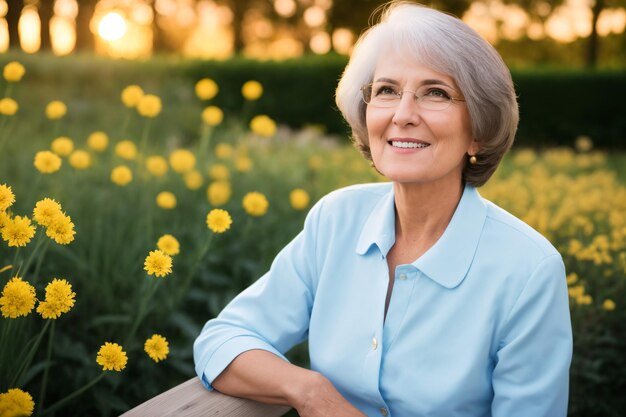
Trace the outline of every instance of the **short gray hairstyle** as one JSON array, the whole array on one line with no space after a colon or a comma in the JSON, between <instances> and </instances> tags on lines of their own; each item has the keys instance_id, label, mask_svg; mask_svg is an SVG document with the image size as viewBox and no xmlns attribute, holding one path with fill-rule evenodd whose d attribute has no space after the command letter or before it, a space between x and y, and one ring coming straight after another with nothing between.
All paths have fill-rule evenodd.
<instances>
[{"instance_id":1,"label":"short gray hairstyle","mask_svg":"<svg viewBox=\"0 0 626 417\"><path fill-rule=\"evenodd\" d=\"M366 106L362 99L361 87L372 82L378 59L385 48L393 48L401 54L409 54L418 62L436 71L452 77L464 96L470 117L473 138L480 144L476 164L466 163L463 172L463 181L474 186L483 185L491 176L513 142L519 120L518 105L510 72L497 51L475 31L457 17L414 3L403 1L393 1L383 6L380 21L362 34L356 44L349 62L344 71L336 91L336 103L342 114L351 127L354 144L368 160L372 162L365 118Z\"/></svg>"}]
</instances>

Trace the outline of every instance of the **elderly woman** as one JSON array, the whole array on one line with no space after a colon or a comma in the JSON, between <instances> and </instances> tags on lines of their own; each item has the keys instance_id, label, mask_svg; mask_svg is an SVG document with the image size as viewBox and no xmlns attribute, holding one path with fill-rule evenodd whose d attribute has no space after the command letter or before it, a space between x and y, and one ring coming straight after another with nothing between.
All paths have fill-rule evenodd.
<instances>
[{"instance_id":1,"label":"elderly woman","mask_svg":"<svg viewBox=\"0 0 626 417\"><path fill-rule=\"evenodd\" d=\"M513 142L518 120L518 110L511 75L497 52L472 29L455 17L413 3L388 4L379 22L360 37L337 89L337 104L351 126L356 146L390 182L352 186L328 194L310 210L301 233L278 254L269 272L233 300L216 319L209 320L194 345L197 374L208 389L270 403L291 405L304 417L325 416L559 417L567 414L569 366L573 349L565 273L561 256L544 237L513 216L480 196L476 188L488 180ZM283 353L308 338L311 371L288 363Z\"/></svg>"}]
</instances>

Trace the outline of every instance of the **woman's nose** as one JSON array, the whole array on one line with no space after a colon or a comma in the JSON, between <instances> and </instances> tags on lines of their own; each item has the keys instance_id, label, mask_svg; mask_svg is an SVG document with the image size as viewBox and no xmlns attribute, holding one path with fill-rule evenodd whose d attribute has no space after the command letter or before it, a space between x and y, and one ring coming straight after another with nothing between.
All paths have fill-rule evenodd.
<instances>
[{"instance_id":1,"label":"woman's nose","mask_svg":"<svg viewBox=\"0 0 626 417\"><path fill-rule=\"evenodd\" d=\"M402 126L410 124L418 124L421 120L420 109L414 93L408 92L403 94L395 110L392 122L398 125Z\"/></svg>"}]
</instances>

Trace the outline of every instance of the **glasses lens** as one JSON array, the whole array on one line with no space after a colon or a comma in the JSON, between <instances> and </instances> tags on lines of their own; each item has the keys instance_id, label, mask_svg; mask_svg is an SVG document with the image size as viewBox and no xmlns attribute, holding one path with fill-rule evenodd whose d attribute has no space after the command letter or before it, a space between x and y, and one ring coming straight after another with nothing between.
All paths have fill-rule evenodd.
<instances>
[{"instance_id":1,"label":"glasses lens","mask_svg":"<svg viewBox=\"0 0 626 417\"><path fill-rule=\"evenodd\" d=\"M445 110L450 106L451 100L447 98L441 98L435 97L425 96L418 99L418 104L421 108L429 110L438 111Z\"/></svg>"}]
</instances>

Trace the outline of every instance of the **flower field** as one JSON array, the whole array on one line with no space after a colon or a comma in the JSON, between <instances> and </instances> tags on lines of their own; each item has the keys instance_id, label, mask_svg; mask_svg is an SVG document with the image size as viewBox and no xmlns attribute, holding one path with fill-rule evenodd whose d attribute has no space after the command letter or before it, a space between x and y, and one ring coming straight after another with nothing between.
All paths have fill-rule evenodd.
<instances>
[{"instance_id":1,"label":"flower field","mask_svg":"<svg viewBox=\"0 0 626 417\"><path fill-rule=\"evenodd\" d=\"M204 78L184 88L199 110L189 115L193 141L170 133L158 121L176 108L155 88L145 92L140 80L115 92L117 99L107 104L107 117L81 119L81 101L50 100L39 108L23 108L29 94L28 69L17 62L4 65L0 88L0 330L0 416L29 415L116 415L193 376L192 343L205 321L215 315L235 295L266 271L277 251L299 232L309 207L328 191L350 184L383 180L354 149L313 127L295 132L277 124L268 115L254 113L255 103L271 94L252 78L237 91L220 91L219 80ZM567 269L575 342L572 370L570 416L615 416L626 412L626 241L626 155L594 150L590 138L580 137L572 148L514 149L487 185L480 189L481 194L524 220L551 240L563 255ZM210 102L218 94L243 94L246 103L239 114L226 114ZM297 347L290 355L295 362L306 363L304 347Z\"/></svg>"}]
</instances>

